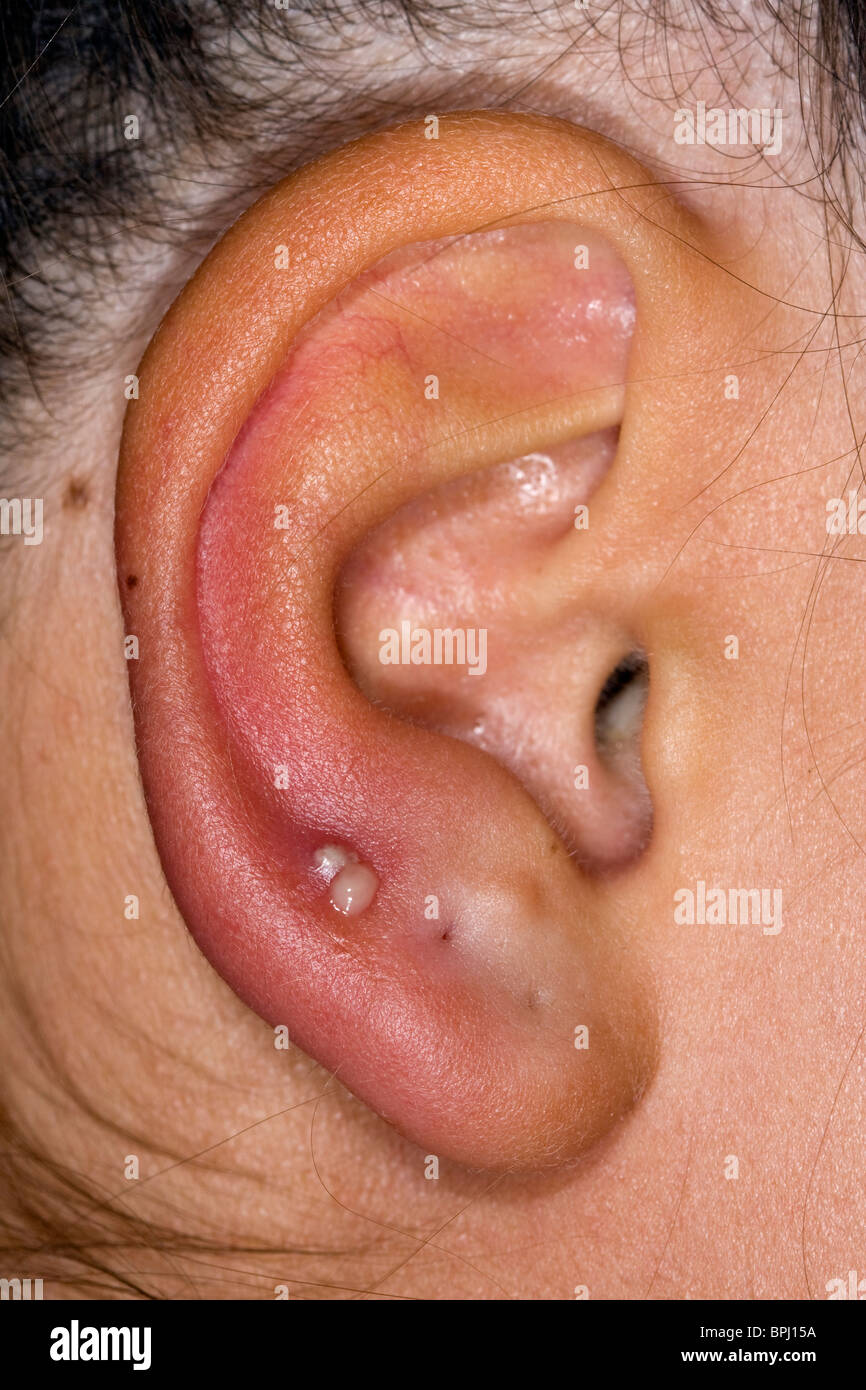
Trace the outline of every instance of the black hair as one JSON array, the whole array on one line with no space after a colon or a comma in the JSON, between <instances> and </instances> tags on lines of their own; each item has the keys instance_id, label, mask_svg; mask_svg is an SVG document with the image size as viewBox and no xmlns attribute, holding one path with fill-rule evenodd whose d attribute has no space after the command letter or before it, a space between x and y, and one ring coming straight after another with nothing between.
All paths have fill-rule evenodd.
<instances>
[{"instance_id":1,"label":"black hair","mask_svg":"<svg viewBox=\"0 0 866 1390\"><path fill-rule=\"evenodd\" d=\"M779 45L778 62L798 72L804 110L810 113L823 194L850 227L860 188L860 136L866 99L866 0L758 0L747 15L716 0L655 0L645 12L642 0L600 0L582 12L567 0L532 6L521 0L145 0L79 0L75 5L6 0L0 8L0 50L5 56L0 127L0 408L24 385L36 391L92 361L100 346L100 316L107 289L122 297L139 246L183 245L195 257L256 192L327 145L416 111L416 90L434 83L440 110L457 105L519 104L531 81L509 91L477 90L484 77L474 73L472 94L448 62L449 45L473 44L508 25L522 37L568 32L572 45L605 34L629 63L647 45L649 35L703 26L736 37L750 28L761 43ZM374 71L360 84L371 40L397 36L416 57L386 89ZM197 215L200 185L207 185L211 202L206 226ZM140 123L140 139L129 140L125 122L133 114ZM626 35L627 15L644 19L640 32ZM214 185L226 195L214 215ZM109 340L102 351L115 354L119 344ZM340 68L348 54L355 66Z\"/></svg>"}]
</instances>

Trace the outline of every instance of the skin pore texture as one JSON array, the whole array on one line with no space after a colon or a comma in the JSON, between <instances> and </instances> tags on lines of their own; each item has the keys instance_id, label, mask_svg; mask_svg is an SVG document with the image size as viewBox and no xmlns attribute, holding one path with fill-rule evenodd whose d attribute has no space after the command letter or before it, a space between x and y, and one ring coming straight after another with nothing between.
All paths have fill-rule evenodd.
<instances>
[{"instance_id":1,"label":"skin pore texture","mask_svg":"<svg viewBox=\"0 0 866 1390\"><path fill-rule=\"evenodd\" d=\"M691 207L604 137L543 117L474 113L444 117L435 142L418 122L349 145L280 184L230 228L168 313L139 367L140 393L124 420L115 514L118 605L104 540L81 541L75 579L62 554L42 561L87 611L69 636L70 597L39 624L56 658L73 642L101 703L41 685L19 730L21 766L45 767L34 804L51 806L64 749L86 745L80 826L71 825L38 889L47 977L31 1007L78 1094L100 1093L91 1122L69 1131L36 1051L18 1046L18 1108L103 1194L163 1228L243 1246L243 1255L156 1246L148 1266L164 1297L198 1297L218 1275L233 1295L260 1297L285 1280L302 1296L561 1297L810 1296L853 1263L864 978L852 941L863 908L858 750L866 708L851 620L857 563L827 565L826 500L850 486L860 411L850 289L829 324L827 272L806 233L796 264L765 234L763 201ZM486 629L486 670L381 662L380 633L411 627ZM676 922L675 894L699 883L783 891L782 925ZM648 689L604 748L597 738L599 695L614 669L636 654L649 666ZM66 898L77 881L102 930L71 919ZM112 1024L113 1048L83 1025L96 997ZM331 899L345 873L363 902L358 913ZM123 1158L140 1153L143 1183L124 1187ZM60 997L72 1048L47 1025ZM126 894L137 894L141 915L118 926ZM93 835L103 829L106 860L93 862Z\"/></svg>"}]
</instances>

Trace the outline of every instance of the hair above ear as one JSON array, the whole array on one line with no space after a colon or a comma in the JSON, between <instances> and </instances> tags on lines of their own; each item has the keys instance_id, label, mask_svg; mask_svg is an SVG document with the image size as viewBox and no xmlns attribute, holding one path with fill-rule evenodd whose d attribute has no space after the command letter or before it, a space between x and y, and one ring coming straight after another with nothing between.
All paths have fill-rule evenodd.
<instances>
[{"instance_id":1,"label":"hair above ear","mask_svg":"<svg viewBox=\"0 0 866 1390\"><path fill-rule=\"evenodd\" d=\"M544 450L565 480L557 511L527 522L513 543L504 612L524 611L527 633L551 623L581 644L573 675L584 743L604 678L632 647L660 649L639 556L624 561L614 584L603 537L574 528L575 503L606 481L619 429L631 439L644 401L637 382L681 370L682 321L712 310L693 268L704 231L627 156L593 134L544 118L473 113L442 118L436 140L419 123L369 137L329 155L276 187L227 232L171 309L148 349L123 433L115 541L126 632L138 638L138 658L129 662L141 772L157 846L175 900L200 948L236 993L408 1137L432 1152L481 1168L544 1167L576 1157L628 1112L653 1075L657 1011L639 936L620 902L618 880L586 867L620 863L624 821L614 794L577 801L571 843L535 794L530 767L508 759L509 724L495 749L448 736L448 717L465 716L490 673L502 708L522 711L519 687L532 673L490 641L474 672L395 659L394 675L365 655L390 612L399 650L410 599L387 545L359 568L353 557L414 499ZM495 475L462 507L459 555L484 550L473 529L476 503L495 520ZM441 630L485 633L490 596L441 613ZM428 593L447 584L432 566Z\"/></svg>"}]
</instances>

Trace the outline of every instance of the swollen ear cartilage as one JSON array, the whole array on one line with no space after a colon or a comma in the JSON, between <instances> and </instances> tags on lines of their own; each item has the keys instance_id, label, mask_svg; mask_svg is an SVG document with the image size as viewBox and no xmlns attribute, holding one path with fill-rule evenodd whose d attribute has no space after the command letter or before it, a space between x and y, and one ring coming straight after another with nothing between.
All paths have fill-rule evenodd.
<instances>
[{"instance_id":1,"label":"swollen ear cartilage","mask_svg":"<svg viewBox=\"0 0 866 1390\"><path fill-rule=\"evenodd\" d=\"M313 856L314 865L330 885L329 898L332 906L343 915L356 916L363 912L371 903L379 887L379 877L370 866L359 861L356 853L346 847L329 843L316 850Z\"/></svg>"},{"instance_id":2,"label":"swollen ear cartilage","mask_svg":"<svg viewBox=\"0 0 866 1390\"><path fill-rule=\"evenodd\" d=\"M235 952L227 967L244 998L267 1017L289 1022L294 1040L418 1143L474 1166L547 1165L583 1150L632 1104L652 1050L641 987L587 881L564 850L552 851L556 833L505 761L423 727L423 710L401 718L358 689L336 631L345 562L404 503L419 509L432 489L453 484L439 522L435 583L460 574L458 535L445 547L446 518L461 508L486 520L498 539L475 535L472 543L495 573L514 525L513 487L548 485L547 502L522 507L519 526L536 538L527 569L544 559L544 547L567 546L584 482L610 470L621 413L636 296L627 269L601 236L566 222L542 222L400 246L345 286L306 323L238 435L210 491L198 529L196 610L209 684L233 744L229 792L243 774L260 817L253 852L287 871L257 875L262 900L243 928L219 936L210 917L202 934ZM423 578L416 564L391 584L387 560L366 573L365 586L411 600ZM273 798L274 767L290 766L288 785ZM575 265L575 247L586 243L590 266ZM588 1030L590 1047L575 1047L575 1028ZM465 627L448 611L441 628ZM389 555L411 554L407 536Z\"/></svg>"},{"instance_id":3,"label":"swollen ear cartilage","mask_svg":"<svg viewBox=\"0 0 866 1390\"><path fill-rule=\"evenodd\" d=\"M473 1168L545 1168L580 1155L634 1106L655 1066L657 1019L651 980L617 887L593 880L495 746L494 671L471 683L468 719L486 719L485 751L371 699L353 678L337 627L337 589L350 556L403 506L467 475L522 459L520 477L478 484L502 523L486 548L491 573L510 532L537 523L536 547L514 592L536 592L538 557L564 576L575 551L582 566L574 584L551 588L551 607L571 604L579 614L639 609L607 576L604 521L629 493L626 465L600 495L587 536L577 537L568 448L591 436L625 426L630 345L638 300L630 264L640 272L644 322L634 419L641 420L642 380L668 366L666 328L680 329L686 309L669 310L670 283L693 311L680 248L699 232L662 202L644 222L634 204L649 178L612 145L560 122L493 113L448 116L447 139L428 142L419 126L395 128L327 155L271 192L215 247L154 338L143 369L149 385L125 421L117 510L117 546L127 630L140 635L142 661L129 663L143 784L167 881L193 935L217 973L263 1019L288 1026L293 1041L415 1144ZM448 614L443 627L486 631L485 608ZM588 729L603 674L601 659L582 707ZM622 563L641 575L642 555L626 547ZM644 456L626 428L622 457ZM627 642L637 645L644 626L626 621ZM509 495L524 486L517 526ZM612 469L613 449L598 457L598 473Z\"/></svg>"}]
</instances>

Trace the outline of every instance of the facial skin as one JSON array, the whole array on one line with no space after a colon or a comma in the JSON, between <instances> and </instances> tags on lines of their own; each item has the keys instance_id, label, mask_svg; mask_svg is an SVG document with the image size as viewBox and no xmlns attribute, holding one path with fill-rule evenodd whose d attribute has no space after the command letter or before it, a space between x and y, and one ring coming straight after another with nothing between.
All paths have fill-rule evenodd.
<instances>
[{"instance_id":1,"label":"facial skin","mask_svg":"<svg viewBox=\"0 0 866 1390\"><path fill-rule=\"evenodd\" d=\"M122 437L117 365L92 390L94 408L39 455L57 478L43 546L8 550L3 733L8 802L22 810L3 851L6 1105L16 1129L105 1203L146 1223L103 1263L158 1297L292 1297L555 1298L816 1297L857 1262L864 972L855 937L864 909L859 752L865 700L859 639L861 537L827 535L827 503L859 482L861 258L839 263L819 205L726 151L676 146L670 107L647 97L623 142L547 117L443 115L437 142L417 122L358 143L271 190L213 251L148 350ZM378 634L406 617L431 627L487 626L490 658L484 675L381 664ZM568 305L584 272L621 335L626 387L619 390L617 350L542 353L551 301ZM380 884L366 915L338 921L312 866L315 849L336 840L373 865ZM698 886L781 890L781 917L726 925L676 920L677 894ZM595 738L597 694L620 661L637 651L649 662L647 709L637 701L614 748ZM516 242L511 275L469 238L492 226L539 228L543 258ZM85 1288L79 1266L46 1250L32 1257L56 1297ZM426 303L415 247L461 237ZM796 112L796 94L757 73L737 101ZM590 249L589 271L550 269L575 228ZM422 910L430 892L449 905L444 961ZM556 488L525 496L528 455L551 459ZM469 293L476 273L497 312L483 322ZM131 710L124 633L140 641ZM84 1245L97 1243L86 1209L70 1219ZM506 345L499 335L516 303L524 330ZM586 1058L570 1042L582 1022L591 1030ZM589 789L569 786L575 764L589 765ZM271 523L280 502L291 504L288 534ZM450 315L447 335L430 328L430 307ZM306 1049L274 1047L278 1024ZM438 406L422 389L430 371L440 379ZM288 270L273 261L280 242L294 248ZM804 157L792 132L789 183ZM569 524L586 496L589 527ZM627 120L611 91L608 122Z\"/></svg>"}]
</instances>

